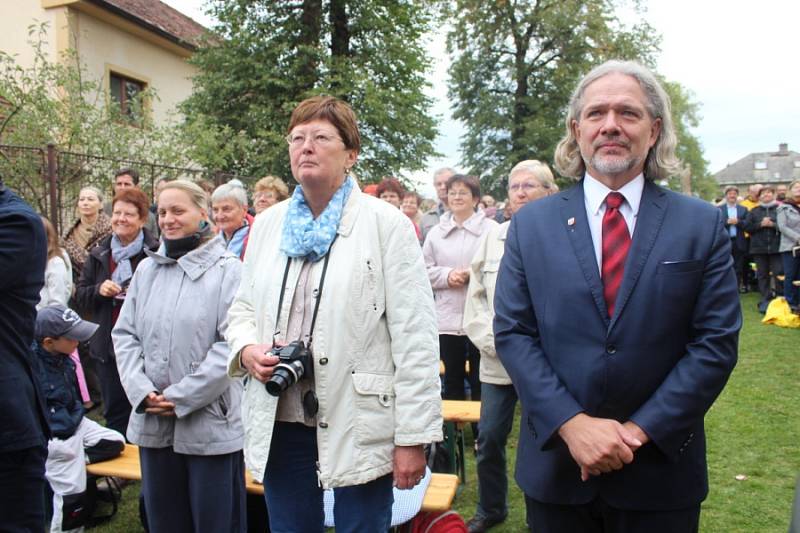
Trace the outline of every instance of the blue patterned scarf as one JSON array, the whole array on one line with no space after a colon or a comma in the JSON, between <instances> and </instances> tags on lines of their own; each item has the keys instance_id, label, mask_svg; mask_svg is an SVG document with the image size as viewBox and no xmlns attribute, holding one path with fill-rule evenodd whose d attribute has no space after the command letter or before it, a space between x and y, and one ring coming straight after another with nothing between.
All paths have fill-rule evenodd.
<instances>
[{"instance_id":1,"label":"blue patterned scarf","mask_svg":"<svg viewBox=\"0 0 800 533\"><path fill-rule=\"evenodd\" d=\"M334 194L323 212L315 220L307 202L301 186L297 186L290 201L284 222L280 250L290 257L303 257L315 262L324 257L327 253L336 235L341 218L344 206L354 186L354 181L352 177L348 176L340 187Z\"/></svg>"},{"instance_id":2,"label":"blue patterned scarf","mask_svg":"<svg viewBox=\"0 0 800 533\"><path fill-rule=\"evenodd\" d=\"M117 266L111 276L113 282L121 285L132 278L133 272L132 265L130 259L141 253L144 242L143 230L140 230L137 236L132 242L127 245L123 245L117 234L113 234L110 244L111 248L112 257Z\"/></svg>"}]
</instances>

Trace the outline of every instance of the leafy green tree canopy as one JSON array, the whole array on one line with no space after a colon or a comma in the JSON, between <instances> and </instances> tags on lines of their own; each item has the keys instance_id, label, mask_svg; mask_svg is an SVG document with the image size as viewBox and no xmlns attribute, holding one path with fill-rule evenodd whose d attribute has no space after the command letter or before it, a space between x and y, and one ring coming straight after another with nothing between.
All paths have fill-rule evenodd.
<instances>
[{"instance_id":1,"label":"leafy green tree canopy","mask_svg":"<svg viewBox=\"0 0 800 533\"><path fill-rule=\"evenodd\" d=\"M489 3L477 0L454 0L446 4L445 12L454 23L448 37L448 50L453 60L450 69L449 94L453 102L454 117L466 124L466 132L462 139L463 162L472 172L482 176L483 187L498 195L504 195L506 176L515 163L525 159L537 159L551 164L555 146L564 133L564 117L571 93L580 78L595 65L612 58L637 60L653 69L660 39L652 27L642 18L634 25L625 25L616 14L619 6L616 0L504 0ZM696 106L679 84L672 83L670 91L683 99L675 107L682 116L676 116L682 148L681 156L689 155L692 144L699 154L699 145L688 129L696 118Z\"/></svg>"},{"instance_id":2,"label":"leafy green tree canopy","mask_svg":"<svg viewBox=\"0 0 800 533\"><path fill-rule=\"evenodd\" d=\"M302 99L319 94L330 94L348 101L357 113L362 139L362 150L355 172L366 181L375 181L384 175L423 168L426 158L435 154L436 121L429 113L432 102L423 92L429 85L426 76L430 61L424 48L423 36L431 27L430 11L421 0L290 0L279 2L248 0L214 0L209 12L220 22L192 60L201 72L195 79L195 93L185 103L183 108L190 122L199 120L229 134L220 134L218 148L211 143L194 155L202 164L207 157L224 153L228 168L247 174L275 174L290 178L287 148L284 139L291 111Z\"/></svg>"}]
</instances>

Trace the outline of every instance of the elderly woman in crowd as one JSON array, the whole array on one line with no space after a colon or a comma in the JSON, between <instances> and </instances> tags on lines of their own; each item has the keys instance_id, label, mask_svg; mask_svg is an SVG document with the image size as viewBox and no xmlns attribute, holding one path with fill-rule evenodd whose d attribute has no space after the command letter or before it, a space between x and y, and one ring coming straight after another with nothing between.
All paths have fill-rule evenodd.
<instances>
[{"instance_id":1,"label":"elderly woman in crowd","mask_svg":"<svg viewBox=\"0 0 800 533\"><path fill-rule=\"evenodd\" d=\"M440 222L430 230L425 240L423 251L429 279L434 291L438 321L440 355L445 366L444 399L461 400L465 398L464 380L466 362L469 361L469 381L472 400L479 400L481 396L479 376L480 354L463 330L462 323L467 287L470 277L470 264L482 237L497 224L475 209L480 197L480 186L476 177L457 174L447 179L446 186L449 212L442 216Z\"/></svg>"},{"instance_id":2,"label":"elderly woman in crowd","mask_svg":"<svg viewBox=\"0 0 800 533\"><path fill-rule=\"evenodd\" d=\"M136 269L148 250L155 250L159 243L144 227L147 220L149 203L145 194L137 188L123 188L112 200L111 234L103 239L91 250L76 289L76 298L81 308L89 311L93 321L100 325L89 346L90 353L98 373L103 401L103 412L107 426L122 434L126 434L131 411L131 406L121 385L111 338L111 330L116 322L126 297L126 290Z\"/></svg>"},{"instance_id":3,"label":"elderly woman in crowd","mask_svg":"<svg viewBox=\"0 0 800 533\"><path fill-rule=\"evenodd\" d=\"M98 242L111 233L111 223L110 219L103 210L103 193L94 186L85 186L79 192L76 208L78 218L65 234L64 239L64 244L72 264L73 283L77 283L80 278L83 267L88 257L89 250Z\"/></svg>"},{"instance_id":4,"label":"elderly woman in crowd","mask_svg":"<svg viewBox=\"0 0 800 533\"><path fill-rule=\"evenodd\" d=\"M227 378L228 346L224 339L227 312L240 281L241 263L236 256L227 251L222 236L214 236L207 222L206 195L200 187L188 181L177 180L166 184L158 199L159 224L164 241L156 253L150 251L137 270L113 333L114 344L122 384L134 409L127 434L130 441L139 445L144 499L150 532L246 532L244 470L242 455L243 435L240 413L241 383Z\"/></svg>"},{"instance_id":5,"label":"elderly woman in crowd","mask_svg":"<svg viewBox=\"0 0 800 533\"><path fill-rule=\"evenodd\" d=\"M493 329L495 284L509 226L509 221L491 228L482 240L472 261L464 315L463 327L470 339L480 351L481 410L478 441L477 466L479 502L474 516L468 523L469 532L482 532L505 520L508 511L507 506L508 482L506 472L505 447L512 426L517 396L511 380L499 360L495 351ZM556 189L552 173L547 165L535 160L527 160L517 164L510 172L508 186L508 195L512 216L525 204L552 194Z\"/></svg>"},{"instance_id":6,"label":"elderly woman in crowd","mask_svg":"<svg viewBox=\"0 0 800 533\"><path fill-rule=\"evenodd\" d=\"M404 189L398 180L392 177L384 177L377 187L377 197L383 200L397 208L400 208L401 204L401 199L404 193Z\"/></svg>"},{"instance_id":7,"label":"elderly woman in crowd","mask_svg":"<svg viewBox=\"0 0 800 533\"><path fill-rule=\"evenodd\" d=\"M774 196L774 186L766 185L761 188L758 193L758 205L748 212L744 227L746 231L750 233L750 244L749 253L754 258L756 265L756 272L761 299L758 306L760 312L765 313L772 296L771 285L774 281L774 287L780 295L783 291L783 286L776 277L782 273L782 263L779 250L781 237L777 229L777 214L778 204Z\"/></svg>"},{"instance_id":8,"label":"elderly woman in crowd","mask_svg":"<svg viewBox=\"0 0 800 533\"><path fill-rule=\"evenodd\" d=\"M777 226L781 236L779 250L782 256L784 279L784 295L792 310L796 312L800 311L800 288L793 283L800 281L800 231L800 180L794 180L789 186L787 195L783 204L778 207L777 214Z\"/></svg>"},{"instance_id":9,"label":"elderly woman in crowd","mask_svg":"<svg viewBox=\"0 0 800 533\"><path fill-rule=\"evenodd\" d=\"M299 184L289 202L281 203L257 218L245 263L242 284L230 311L227 337L231 347L229 371L234 376L248 374L243 405L246 463L254 478L263 481L272 532L323 532L323 488L334 488L334 517L337 532L387 531L391 520L392 484L403 490L417 485L425 470L424 444L440 440L442 424L437 370L433 300L412 224L398 209L362 193L349 173L357 159L361 141L354 112L345 102L329 96L318 96L302 101L292 113L287 136L292 173Z\"/></svg>"},{"instance_id":10,"label":"elderly woman in crowd","mask_svg":"<svg viewBox=\"0 0 800 533\"><path fill-rule=\"evenodd\" d=\"M405 191L402 196L400 208L405 215L409 217L414 225L415 231L420 242L422 244L423 239L420 227L420 223L422 216L420 209L421 197L414 191Z\"/></svg>"},{"instance_id":11,"label":"elderly woman in crowd","mask_svg":"<svg viewBox=\"0 0 800 533\"><path fill-rule=\"evenodd\" d=\"M260 214L264 210L288 198L289 194L288 188L284 181L275 176L267 176L256 182L253 196L254 200L254 207L256 215Z\"/></svg>"},{"instance_id":12,"label":"elderly woman in crowd","mask_svg":"<svg viewBox=\"0 0 800 533\"><path fill-rule=\"evenodd\" d=\"M211 203L214 223L222 236L228 250L243 260L249 238L249 234L254 218L248 212L247 194L243 187L235 183L227 183L216 188L211 196Z\"/></svg>"}]
</instances>

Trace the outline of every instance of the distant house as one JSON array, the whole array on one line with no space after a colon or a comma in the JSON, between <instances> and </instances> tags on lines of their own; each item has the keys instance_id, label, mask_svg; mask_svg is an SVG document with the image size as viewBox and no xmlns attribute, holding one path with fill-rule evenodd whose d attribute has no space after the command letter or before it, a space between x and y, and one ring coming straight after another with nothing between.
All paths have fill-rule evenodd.
<instances>
[{"instance_id":1,"label":"distant house","mask_svg":"<svg viewBox=\"0 0 800 533\"><path fill-rule=\"evenodd\" d=\"M130 111L128 105L133 95L151 87L158 97L148 104L148 109L156 123L164 121L172 110L192 92L192 79L197 69L186 61L196 50L201 36L206 30L202 25L158 0L13 0L5 0L0 19L0 49L17 57L17 62L25 68L33 64L33 52L28 44L28 27L38 22L48 22L48 58L52 61L60 60L63 51L70 49L75 50L88 75L102 82L108 101L118 105L125 114Z\"/></svg>"},{"instance_id":2,"label":"distant house","mask_svg":"<svg viewBox=\"0 0 800 533\"><path fill-rule=\"evenodd\" d=\"M759 152L750 154L723 169L714 175L721 188L731 185L736 185L741 189L753 183L772 184L787 184L796 179L800 179L800 153L788 150L788 144L781 143L777 152Z\"/></svg>"}]
</instances>

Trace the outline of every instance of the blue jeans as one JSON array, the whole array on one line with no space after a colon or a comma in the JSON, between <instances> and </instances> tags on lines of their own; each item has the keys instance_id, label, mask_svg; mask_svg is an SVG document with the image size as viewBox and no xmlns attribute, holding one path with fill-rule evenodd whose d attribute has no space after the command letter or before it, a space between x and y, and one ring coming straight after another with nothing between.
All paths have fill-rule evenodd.
<instances>
[{"instance_id":1,"label":"blue jeans","mask_svg":"<svg viewBox=\"0 0 800 533\"><path fill-rule=\"evenodd\" d=\"M264 479L265 496L271 533L324 533L323 491L318 484L316 465L318 458L316 429L297 423L275 422L269 456ZM392 486L393 476L388 474L365 484L334 489L334 517L336 533L377 532L387 532L391 526L391 511L393 500Z\"/></svg>"},{"instance_id":2,"label":"blue jeans","mask_svg":"<svg viewBox=\"0 0 800 533\"><path fill-rule=\"evenodd\" d=\"M508 484L506 464L506 443L512 428L517 395L513 385L496 385L483 382L482 387L481 407L478 442L477 467L479 500L476 512L476 517L503 520L507 514L507 500Z\"/></svg>"},{"instance_id":3,"label":"blue jeans","mask_svg":"<svg viewBox=\"0 0 800 533\"><path fill-rule=\"evenodd\" d=\"M782 253L783 269L785 278L784 281L784 295L790 306L797 306L800 302L800 287L794 286L792 282L800 279L800 257L793 257L791 251Z\"/></svg>"}]
</instances>

